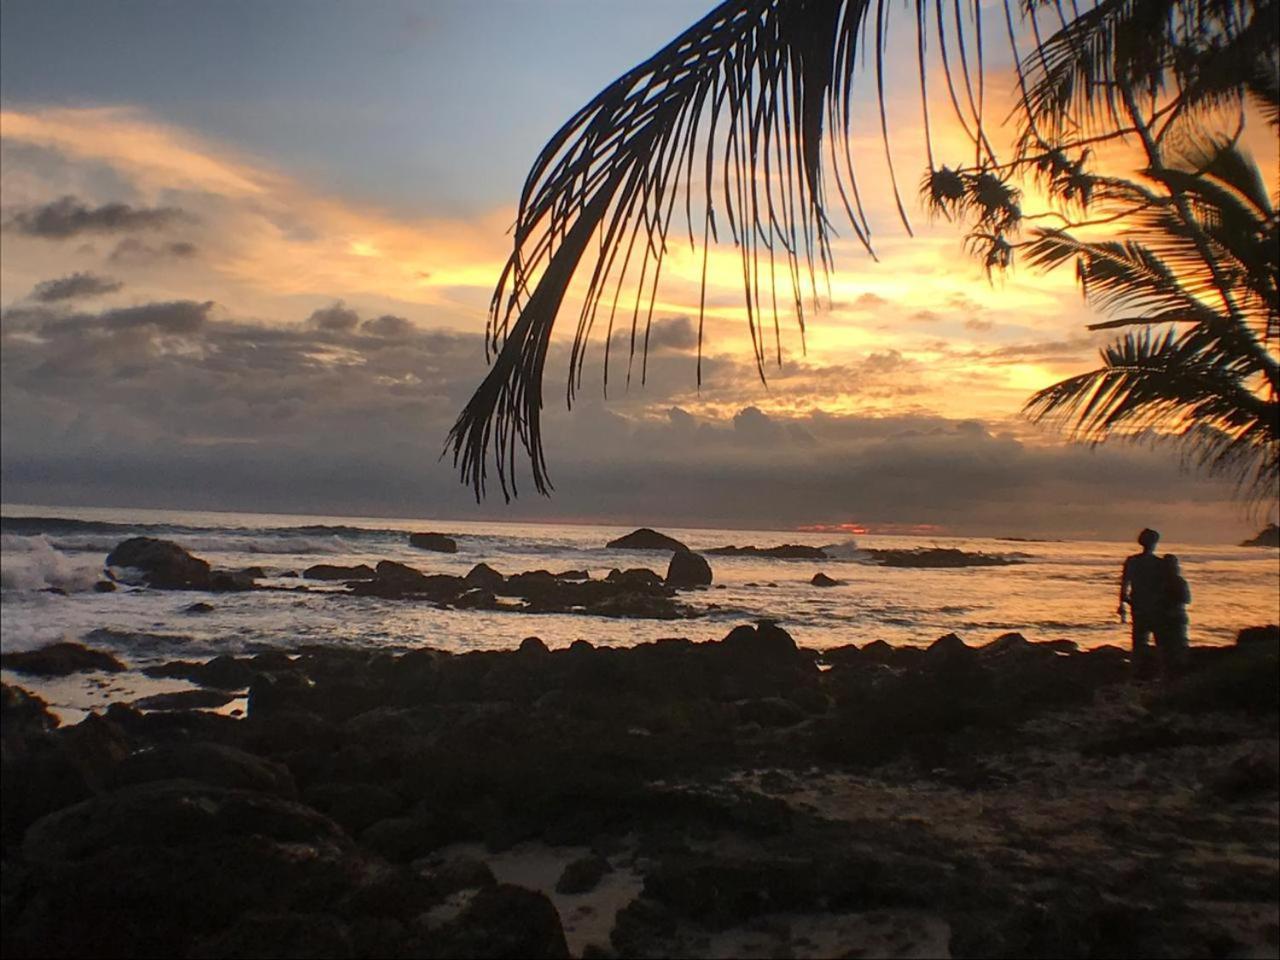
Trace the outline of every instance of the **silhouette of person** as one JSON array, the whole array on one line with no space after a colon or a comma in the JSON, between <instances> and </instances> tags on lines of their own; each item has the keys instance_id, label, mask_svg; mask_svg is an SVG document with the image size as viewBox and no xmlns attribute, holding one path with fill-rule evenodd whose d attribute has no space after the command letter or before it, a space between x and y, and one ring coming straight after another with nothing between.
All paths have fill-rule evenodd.
<instances>
[{"instance_id":1,"label":"silhouette of person","mask_svg":"<svg viewBox=\"0 0 1280 960\"><path fill-rule=\"evenodd\" d=\"M1162 677L1168 679L1180 673L1186 659L1188 644L1188 619L1186 607L1191 601L1189 585L1182 576L1178 559L1175 555L1166 555L1162 560L1164 609L1156 627L1155 642Z\"/></svg>"},{"instance_id":2,"label":"silhouette of person","mask_svg":"<svg viewBox=\"0 0 1280 960\"><path fill-rule=\"evenodd\" d=\"M1166 569L1161 559L1155 553L1155 547L1159 540L1159 533L1147 527L1137 536L1143 552L1126 557L1123 567L1120 588L1118 611L1122 624L1125 619L1127 603L1132 621L1132 663L1135 675L1141 677L1149 676L1151 663L1151 642L1166 607Z\"/></svg>"}]
</instances>

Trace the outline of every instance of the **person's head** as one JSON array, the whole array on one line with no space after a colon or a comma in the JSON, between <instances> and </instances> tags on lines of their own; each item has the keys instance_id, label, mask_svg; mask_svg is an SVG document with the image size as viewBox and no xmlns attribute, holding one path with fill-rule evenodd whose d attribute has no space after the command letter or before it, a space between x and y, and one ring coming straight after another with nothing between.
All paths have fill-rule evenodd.
<instances>
[{"instance_id":1,"label":"person's head","mask_svg":"<svg viewBox=\"0 0 1280 960\"><path fill-rule=\"evenodd\" d=\"M1180 575L1180 567L1178 558L1174 555L1168 554L1163 559L1168 572L1173 575Z\"/></svg>"},{"instance_id":2,"label":"person's head","mask_svg":"<svg viewBox=\"0 0 1280 960\"><path fill-rule=\"evenodd\" d=\"M1137 537L1137 542L1148 552L1153 551L1160 538L1159 532L1146 527Z\"/></svg>"}]
</instances>

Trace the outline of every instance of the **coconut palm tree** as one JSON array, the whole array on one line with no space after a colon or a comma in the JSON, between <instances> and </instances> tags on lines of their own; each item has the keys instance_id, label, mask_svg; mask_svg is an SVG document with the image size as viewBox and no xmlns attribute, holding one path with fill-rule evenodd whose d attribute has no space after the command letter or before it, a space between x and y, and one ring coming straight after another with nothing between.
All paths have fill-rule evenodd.
<instances>
[{"instance_id":1,"label":"coconut palm tree","mask_svg":"<svg viewBox=\"0 0 1280 960\"><path fill-rule=\"evenodd\" d=\"M980 4L919 0L900 9L883 0L727 0L647 60L615 80L565 123L536 158L521 195L511 251L492 298L486 342L493 365L449 434L455 463L481 497L491 454L504 497L514 494L521 449L530 457L534 486L544 494L550 488L541 437L544 372L553 326L564 314L571 281L581 285L565 391L570 406L581 385L588 338L598 321L605 325L604 383L607 390L615 326L629 329L628 381L638 352L642 382L648 334L665 255L676 241L703 252L703 292L698 328L700 382L707 253L713 241L730 239L741 252L743 293L757 370L762 379L770 352L780 363L779 302L795 314L803 338L806 298L817 300L819 279L833 266L831 214L839 208L868 252L873 249L856 177L852 99L859 57L872 61L879 106L879 125L899 213L910 230L889 151L891 130L885 105L886 39L890 23L911 10L927 156L926 191L939 210L980 214L971 240L993 268L1008 264L1023 218L1010 177L1052 157L1046 176L1070 182L1073 151L1113 135L1133 135L1121 89L1163 99L1158 118L1169 130L1202 113L1261 95L1275 111L1276 0L1072 0L1069 16L1059 0L1004 0L1004 33L1019 71L1021 141L1013 161L1003 165L989 141L985 89L987 46ZM928 71L936 48L951 110L973 141L971 168L938 167L932 152Z\"/></svg>"}]
</instances>

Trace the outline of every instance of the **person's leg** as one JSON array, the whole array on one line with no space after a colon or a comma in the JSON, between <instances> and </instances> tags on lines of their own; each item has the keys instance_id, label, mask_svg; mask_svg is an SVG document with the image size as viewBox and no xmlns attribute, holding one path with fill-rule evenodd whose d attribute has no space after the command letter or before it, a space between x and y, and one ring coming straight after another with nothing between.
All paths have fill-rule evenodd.
<instances>
[{"instance_id":1,"label":"person's leg","mask_svg":"<svg viewBox=\"0 0 1280 960\"><path fill-rule=\"evenodd\" d=\"M1132 646L1131 663L1134 679L1146 679L1151 676L1153 663L1152 658L1151 640L1153 633L1153 624L1150 618L1135 611L1132 616Z\"/></svg>"}]
</instances>

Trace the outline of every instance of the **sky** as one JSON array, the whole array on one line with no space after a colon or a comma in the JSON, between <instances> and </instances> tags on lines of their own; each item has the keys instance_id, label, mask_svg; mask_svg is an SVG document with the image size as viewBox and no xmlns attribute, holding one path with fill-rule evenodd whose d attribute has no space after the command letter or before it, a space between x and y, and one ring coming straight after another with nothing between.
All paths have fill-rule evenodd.
<instances>
[{"instance_id":1,"label":"sky","mask_svg":"<svg viewBox=\"0 0 1280 960\"><path fill-rule=\"evenodd\" d=\"M676 248L665 267L646 380L625 390L618 341L608 398L600 388L603 345L597 337L579 401L563 409L568 343L557 337L548 362L545 429L554 495L476 501L441 454L447 430L485 372L483 337L488 302L509 246L520 186L541 145L593 93L704 14L706 5L688 2L274 3L6 2L0 7L0 471L5 502L480 519L531 519L789 529L819 525L963 535L1128 537L1149 524L1176 540L1238 541L1260 522L1232 500L1230 486L1185 473L1168 449L1073 446L1019 416L1033 391L1095 365L1100 344L1069 268L1045 275L1023 267L989 281L952 224L932 223L907 191L914 238L898 223L882 164L864 172L878 262L842 233L828 300L809 318L806 338L782 319L782 363L756 376L742 315L739 255L727 244L712 250L702 387L695 382L699 255ZM900 180L911 186L923 170L915 89L906 82L889 86ZM864 109L854 140L873 154L880 149L877 118Z\"/></svg>"}]
</instances>

